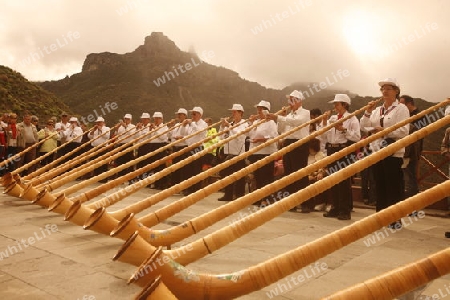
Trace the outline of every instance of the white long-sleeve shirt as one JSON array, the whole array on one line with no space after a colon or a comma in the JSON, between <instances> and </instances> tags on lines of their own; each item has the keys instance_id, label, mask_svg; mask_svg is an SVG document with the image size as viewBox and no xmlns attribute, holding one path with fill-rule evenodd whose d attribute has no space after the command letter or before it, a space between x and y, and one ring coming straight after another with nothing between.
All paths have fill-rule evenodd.
<instances>
[{"instance_id":1,"label":"white long-sleeve shirt","mask_svg":"<svg viewBox=\"0 0 450 300\"><path fill-rule=\"evenodd\" d=\"M272 139L278 136L278 129L277 124L272 120L263 123L252 129L248 134L250 141L250 145L249 149L252 149L262 144L264 142L252 142L253 139L258 139L263 138L267 140ZM264 154L266 155L274 153L278 150L277 143L272 143L271 145L267 146L260 150L253 154ZM257 120L254 122L258 122L261 120Z\"/></svg>"},{"instance_id":2,"label":"white long-sleeve shirt","mask_svg":"<svg viewBox=\"0 0 450 300\"><path fill-rule=\"evenodd\" d=\"M77 126L73 128L72 127L68 127L63 133L63 137L67 140L65 141L70 141L71 139L71 142L81 143L83 134L81 127Z\"/></svg>"},{"instance_id":3,"label":"white long-sleeve shirt","mask_svg":"<svg viewBox=\"0 0 450 300\"><path fill-rule=\"evenodd\" d=\"M301 107L295 111L290 112L287 116L278 116L277 120L278 124L278 129L280 134L284 133L309 121L310 121L310 111ZM301 139L309 135L309 128L310 127L306 126L285 137L285 139Z\"/></svg>"},{"instance_id":4,"label":"white long-sleeve shirt","mask_svg":"<svg viewBox=\"0 0 450 300\"><path fill-rule=\"evenodd\" d=\"M394 125L408 118L409 118L409 111L404 104L400 103L396 100L393 104L386 109L384 109L384 105L378 107L373 110L369 117L367 116L367 112L361 117L360 122L361 129L367 131L366 129L370 127L377 127L381 125L380 121L383 117L383 125L382 127L386 128ZM402 138L409 134L409 124L407 124L399 128L388 134L385 138L391 138L397 140ZM378 139L371 143L370 144L370 149L374 152L378 151L382 145L382 139ZM403 157L406 148L402 148L393 154L394 157Z\"/></svg>"},{"instance_id":5,"label":"white long-sleeve shirt","mask_svg":"<svg viewBox=\"0 0 450 300\"><path fill-rule=\"evenodd\" d=\"M358 119L354 116L342 122L342 126L346 129L345 133L334 128L330 129L320 136L320 140L326 143L337 144L342 144L348 141L357 142L361 139L360 124ZM329 118L327 126L338 121L338 115L334 115ZM346 117L350 114L346 111L342 117Z\"/></svg>"},{"instance_id":6,"label":"white long-sleeve shirt","mask_svg":"<svg viewBox=\"0 0 450 300\"><path fill-rule=\"evenodd\" d=\"M90 131L88 135L88 138L92 140L95 139L95 140L91 142L91 145L94 147L98 146L108 141L110 137L110 131L109 133L110 128L106 126L102 126L101 128L97 128L94 132ZM102 136L100 136L104 133L106 133Z\"/></svg>"},{"instance_id":7,"label":"white long-sleeve shirt","mask_svg":"<svg viewBox=\"0 0 450 300\"><path fill-rule=\"evenodd\" d=\"M117 131L117 135L120 135L119 139L124 139L119 143L123 144L128 143L135 139L137 137L136 132L135 125L134 125L130 123L131 124L129 124L125 126L119 126L118 130Z\"/></svg>"},{"instance_id":8,"label":"white long-sleeve shirt","mask_svg":"<svg viewBox=\"0 0 450 300\"><path fill-rule=\"evenodd\" d=\"M189 125L185 126L184 125L184 130L186 130L188 135L195 134L193 133L202 132L197 134L192 137L187 139L187 145L191 145L195 143L199 142L206 138L208 124L202 119L199 120L195 122L193 120Z\"/></svg>"},{"instance_id":9,"label":"white long-sleeve shirt","mask_svg":"<svg viewBox=\"0 0 450 300\"><path fill-rule=\"evenodd\" d=\"M223 146L224 152L224 154L237 155L241 154L241 153L245 152L245 142L246 136L247 135L243 134L239 136L235 138L234 138ZM246 120L240 120L239 125L229 130L227 133L220 136L220 139L223 140L239 133L246 129L248 126L248 124ZM220 126L219 131L219 132L224 131L227 127ZM233 125L229 126L232 127Z\"/></svg>"},{"instance_id":10,"label":"white long-sleeve shirt","mask_svg":"<svg viewBox=\"0 0 450 300\"><path fill-rule=\"evenodd\" d=\"M169 130L167 126L161 123L155 129L154 128L152 133L150 133L150 137L153 137L157 135L162 134L158 137L151 140L150 143L167 143L168 141L168 133L163 134L161 133L165 132Z\"/></svg>"}]
</instances>

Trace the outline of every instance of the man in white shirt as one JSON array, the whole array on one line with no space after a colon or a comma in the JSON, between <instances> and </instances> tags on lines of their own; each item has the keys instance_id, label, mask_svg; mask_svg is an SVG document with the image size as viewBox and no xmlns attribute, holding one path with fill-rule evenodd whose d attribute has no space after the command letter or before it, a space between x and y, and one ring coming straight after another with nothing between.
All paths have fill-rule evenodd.
<instances>
[{"instance_id":1,"label":"man in white shirt","mask_svg":"<svg viewBox=\"0 0 450 300\"><path fill-rule=\"evenodd\" d=\"M61 121L55 124L55 129L58 133L59 131L60 138L58 142L57 143L58 146L60 146L66 142L66 139L63 134L66 129L70 126L68 113L64 112L62 112L60 118L61 116ZM59 148L57 154L60 158L60 156L64 156L68 152L66 147L62 147L60 150Z\"/></svg>"},{"instance_id":2,"label":"man in white shirt","mask_svg":"<svg viewBox=\"0 0 450 300\"><path fill-rule=\"evenodd\" d=\"M131 123L132 119L132 114L125 114L123 121L116 126L116 133L119 137L117 138L121 139L120 145L126 144L126 143L130 143L137 137L136 132L135 125ZM134 151L130 151L116 159L116 165L118 166L129 162L134 159ZM134 170L134 165L118 172L118 176L121 177ZM129 144L130 148L133 144Z\"/></svg>"},{"instance_id":3,"label":"man in white shirt","mask_svg":"<svg viewBox=\"0 0 450 300\"><path fill-rule=\"evenodd\" d=\"M187 139L188 147L203 140L206 138L207 131L208 125L202 118L203 114L203 109L200 107L194 107L191 111L191 119L185 119L182 126L187 131L188 135L195 134L195 135ZM187 178L189 178L199 174L202 172L202 159L196 159L189 164L187 170ZM188 195L200 189L201 183L199 182L188 188L184 190L183 194ZM190 151L189 155L193 155L203 150L203 143Z\"/></svg>"},{"instance_id":4,"label":"man in white shirt","mask_svg":"<svg viewBox=\"0 0 450 300\"><path fill-rule=\"evenodd\" d=\"M76 117L71 117L69 120L69 124L70 124L62 134L63 138L67 141L67 145L63 148L66 148L66 154L70 152L72 152L72 154L65 159L65 163L77 157L77 151L75 151L81 144L83 136L83 132Z\"/></svg>"},{"instance_id":5,"label":"man in white shirt","mask_svg":"<svg viewBox=\"0 0 450 300\"><path fill-rule=\"evenodd\" d=\"M140 116L141 122L137 123L136 126L136 130L138 131L136 136L138 136L142 137L139 141L139 142L143 142L147 141L151 137L150 136L149 132L153 130L152 125L150 122L151 118L149 113L142 113L141 118ZM152 152L150 148L150 143L149 142L145 143L144 143L138 148L137 153L137 157L141 157L147 154L148 153ZM136 164L138 169L143 167L150 163L150 158L148 158ZM140 180L139 176L136 180Z\"/></svg>"},{"instance_id":6,"label":"man in white shirt","mask_svg":"<svg viewBox=\"0 0 450 300\"><path fill-rule=\"evenodd\" d=\"M238 126L232 128L225 134L220 137L222 140L241 132L248 127L248 123L243 119L244 107L240 104L233 104L231 110L230 108L232 121L230 122L226 119L222 119L219 131L223 131L238 124ZM223 146L224 153L226 157L225 160L229 160L245 152L245 143L246 135L243 134L233 139ZM244 177L230 184L224 188L224 196L218 199L220 201L231 201L237 198L239 198L245 195L245 177ZM244 158L225 169L221 172L221 176L226 177L240 170L246 166Z\"/></svg>"},{"instance_id":7,"label":"man in white shirt","mask_svg":"<svg viewBox=\"0 0 450 300\"><path fill-rule=\"evenodd\" d=\"M168 134L163 132L168 132L168 128L163 122L163 114L160 112L155 112L152 117L154 122L150 124L150 130L152 131L150 134L150 138L152 138L149 143L148 153L153 152L157 150L162 147L166 146L168 142ZM150 164L164 158L167 154L167 151L163 151L153 155L147 159L147 164ZM154 188L157 189L162 190L167 187L167 179L164 177L154 183ZM166 167L165 162L148 172L155 173L162 171ZM153 138L161 133L160 137Z\"/></svg>"},{"instance_id":8,"label":"man in white shirt","mask_svg":"<svg viewBox=\"0 0 450 300\"><path fill-rule=\"evenodd\" d=\"M107 145L106 143L110 137L110 128L105 125L105 121L103 117L98 117L94 125L88 134L88 138L94 141L90 142L92 147L97 147L103 144L102 148ZM100 175L102 173L107 171L108 165L104 164L94 170L94 176ZM98 157L105 154L101 149L97 149L97 155L91 159L93 160ZM108 180L104 179L99 182L104 183Z\"/></svg>"},{"instance_id":9,"label":"man in white shirt","mask_svg":"<svg viewBox=\"0 0 450 300\"><path fill-rule=\"evenodd\" d=\"M278 122L278 129L281 134L310 121L310 111L303 108L302 104L305 99L304 95L295 89L291 94L286 96L288 100L291 110L286 116L278 116L274 114L267 114L266 118L273 120ZM289 175L307 166L309 151L308 143L307 142L284 155L283 160L285 175ZM309 135L309 126L304 126L304 127L287 136L283 143L285 147ZM287 193L291 194L295 193L309 185L308 175L286 186ZM300 206L303 212L309 212L310 208L309 203L304 203Z\"/></svg>"},{"instance_id":10,"label":"man in white shirt","mask_svg":"<svg viewBox=\"0 0 450 300\"><path fill-rule=\"evenodd\" d=\"M183 139L189 134L185 127L181 126L186 119L188 114L187 110L183 108L179 108L177 112L175 112L178 122L175 128L171 132L171 142ZM188 178L187 172L187 166L185 166L175 171L171 175L171 180L170 178L171 185L175 185L179 183ZM187 146L187 141L183 140L175 144L172 149L174 153L181 150ZM189 156L188 152L174 158L172 163L175 164Z\"/></svg>"}]
</instances>

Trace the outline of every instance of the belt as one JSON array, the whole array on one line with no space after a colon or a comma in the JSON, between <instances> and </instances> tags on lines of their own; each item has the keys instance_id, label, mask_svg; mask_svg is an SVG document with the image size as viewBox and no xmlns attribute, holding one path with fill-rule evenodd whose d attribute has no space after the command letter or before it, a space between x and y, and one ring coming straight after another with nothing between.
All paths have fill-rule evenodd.
<instances>
[{"instance_id":1,"label":"belt","mask_svg":"<svg viewBox=\"0 0 450 300\"><path fill-rule=\"evenodd\" d=\"M343 148L347 147L347 144L345 143L339 143L331 144L333 143L328 143L327 142L326 147L333 148Z\"/></svg>"}]
</instances>

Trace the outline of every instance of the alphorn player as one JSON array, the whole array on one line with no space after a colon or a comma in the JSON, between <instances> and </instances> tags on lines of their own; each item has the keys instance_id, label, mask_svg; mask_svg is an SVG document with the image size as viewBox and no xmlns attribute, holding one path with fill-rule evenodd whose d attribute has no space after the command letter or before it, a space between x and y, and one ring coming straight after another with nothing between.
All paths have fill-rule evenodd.
<instances>
[{"instance_id":1,"label":"alphorn player","mask_svg":"<svg viewBox=\"0 0 450 300\"><path fill-rule=\"evenodd\" d=\"M409 112L407 107L398 101L400 93L400 87L395 78L388 78L379 82L380 89L383 101L381 106L376 107L376 101L369 102L368 107L360 120L360 125L362 129L370 133L375 133L409 118ZM402 148L392 155L380 161L373 165L373 174L377 186L376 193L377 202L375 207L377 212L394 204L402 200L404 196L404 187L402 165L405 148ZM373 153L388 145L408 135L409 131L409 123L386 135L383 139L376 140L369 145ZM390 228L398 230L403 226L400 220L390 224Z\"/></svg>"},{"instance_id":2,"label":"alphorn player","mask_svg":"<svg viewBox=\"0 0 450 300\"><path fill-rule=\"evenodd\" d=\"M149 113L143 112L140 118L141 120L140 122L136 124L136 128L138 131L138 135L142 137L145 136L144 138L140 140L142 142L147 141L147 142L142 144L138 149L137 153L137 157L141 157L146 155L148 153L152 152L150 142L148 142L148 139L150 139L149 131L153 130L153 126L150 122L151 118ZM141 168L145 166L150 163L151 158L150 157L142 161L137 164L137 168ZM141 178L137 177L136 179L137 181ZM141 176L145 176L143 173Z\"/></svg>"},{"instance_id":3,"label":"alphorn player","mask_svg":"<svg viewBox=\"0 0 450 300\"><path fill-rule=\"evenodd\" d=\"M294 90L291 94L286 96L291 110L286 116L280 116L270 113L266 115L266 118L278 122L278 132L283 133L310 121L310 112L302 107L302 103L305 98L303 94L297 90ZM289 175L307 166L309 151L308 143L304 143L290 152L283 156L285 175ZM287 136L283 143L285 147L309 135L309 126L304 126L304 127ZM309 182L308 175L286 186L286 190L290 195L308 186ZM307 212L309 209L309 202L304 202L301 206L302 211Z\"/></svg>"},{"instance_id":4,"label":"alphorn player","mask_svg":"<svg viewBox=\"0 0 450 300\"><path fill-rule=\"evenodd\" d=\"M66 154L78 148L81 144L83 136L83 132L80 126L79 125L78 118L76 117L71 117L69 120L69 124L70 124L62 134L63 139L67 141L72 140L65 146L66 150ZM65 163L71 160L77 156L77 152L73 152L70 156L65 159Z\"/></svg>"},{"instance_id":5,"label":"alphorn player","mask_svg":"<svg viewBox=\"0 0 450 300\"><path fill-rule=\"evenodd\" d=\"M110 136L109 127L105 126L105 119L102 117L98 117L95 122L95 125L91 129L88 134L88 138L91 140L95 139L91 143L91 147L96 147L103 144L103 147L106 146L106 142L109 140ZM102 173L107 171L108 165L104 164L94 170L94 176L100 175ZM100 156L104 154L102 151L98 151L96 155L91 159L93 160ZM103 179L98 182L103 183L107 182L107 179Z\"/></svg>"},{"instance_id":6,"label":"alphorn player","mask_svg":"<svg viewBox=\"0 0 450 300\"><path fill-rule=\"evenodd\" d=\"M149 151L151 152L155 151L160 148L166 146L168 142L168 137L167 133L161 134L163 133L168 131L167 125L163 124L163 114L160 112L154 112L152 116L153 119L153 123L151 123L151 129L153 132L149 134L153 139L150 142L150 146ZM151 156L148 162L150 164L163 158L167 155L167 151L163 151ZM164 178L157 180L154 184L154 188L161 190L167 187L167 180L164 176ZM152 173L156 173L163 170L165 167L165 163L161 164L151 171ZM157 138L153 138L155 135L163 134L158 137Z\"/></svg>"},{"instance_id":7,"label":"alphorn player","mask_svg":"<svg viewBox=\"0 0 450 300\"><path fill-rule=\"evenodd\" d=\"M175 112L178 121L177 125L171 134L171 142L176 142L174 141L180 140L184 138L188 135L188 131L181 125L187 118L188 113L186 109L180 107L177 112ZM171 185L175 185L188 178L187 175L187 166L182 166L184 167L178 169L171 174ZM187 146L187 142L188 141L184 140L177 143L173 146L173 153L181 150ZM174 158L172 163L175 164L183 160L189 156L188 152Z\"/></svg>"},{"instance_id":8,"label":"alphorn player","mask_svg":"<svg viewBox=\"0 0 450 300\"><path fill-rule=\"evenodd\" d=\"M278 135L278 130L277 125L272 119L253 128L248 134L250 141L249 149L252 149L260 145L270 139L275 139ZM274 162L271 162L254 171L253 173L255 178L256 185L256 189L259 189L269 184L273 183L275 178L274 173ZM266 114L270 112L271 105L269 101L261 100L255 107L258 114L249 116L249 124L251 125L255 122L259 122L265 119ZM277 151L277 143L274 143L249 156L249 160L252 164ZM257 205L266 206L272 202L275 197L268 197L267 199L254 203Z\"/></svg>"},{"instance_id":9,"label":"alphorn player","mask_svg":"<svg viewBox=\"0 0 450 300\"><path fill-rule=\"evenodd\" d=\"M60 139L57 143L58 147L65 143L67 141L64 135L63 134L65 130L69 128L70 124L69 121L69 117L68 113L64 112L62 112L60 117L61 119L59 123L58 121L55 125L55 129L58 133L59 131ZM63 147L57 150L57 156L61 157L62 156L69 152L67 148L68 147Z\"/></svg>"},{"instance_id":10,"label":"alphorn player","mask_svg":"<svg viewBox=\"0 0 450 300\"><path fill-rule=\"evenodd\" d=\"M325 143L328 157L353 143L359 141L361 137L359 120L354 116L342 123L336 124L335 127L324 133L321 138ZM330 211L323 214L324 217L332 217L341 220L350 220L352 207L352 195L351 178L348 178L330 188L333 208ZM340 119L349 115L348 111L351 103L350 97L345 94L336 94L333 100L328 103L333 103L336 115L331 116L331 111L325 112L323 119L323 126L326 126L339 120ZM328 166L328 171L335 172L347 166L355 157L345 156Z\"/></svg>"},{"instance_id":11,"label":"alphorn player","mask_svg":"<svg viewBox=\"0 0 450 300\"><path fill-rule=\"evenodd\" d=\"M122 139L119 146L130 142L136 137L135 134L136 130L135 129L135 125L131 123L132 121L132 115L128 113L124 115L122 122L116 125L116 134L121 135ZM124 154L116 159L116 165L118 166L126 163L134 159L134 153L135 152L131 151ZM125 175L133 170L133 166L122 170L117 174L119 178L120 177Z\"/></svg>"},{"instance_id":12,"label":"alphorn player","mask_svg":"<svg viewBox=\"0 0 450 300\"><path fill-rule=\"evenodd\" d=\"M228 132L221 136L221 138L225 139L242 131L248 127L248 123L243 119L244 107L240 104L234 104L230 110L231 112L232 121L228 122L227 118L223 118L219 130L221 132L232 126L239 125L229 130ZM243 177L228 185L224 189L224 196L218 199L218 201L231 201L245 195L245 177ZM243 153L245 150L245 135L241 135L231 140L223 146L225 156L225 160L228 160ZM223 170L220 174L224 177L231 175L233 173L245 168L245 160L243 159Z\"/></svg>"},{"instance_id":13,"label":"alphorn player","mask_svg":"<svg viewBox=\"0 0 450 300\"><path fill-rule=\"evenodd\" d=\"M203 109L200 107L195 107L190 111L191 115L191 119L185 119L182 126L187 130L188 135L195 134L195 135L187 139L188 147L196 143L201 141L206 138L208 124L202 119L203 113ZM187 177L186 179L197 175L202 172L202 163L203 159L196 159L189 164L187 169ZM202 183L198 182L184 190L183 193L185 196L195 192L200 189ZM196 148L190 151L188 155L193 155L203 150L203 145L201 145Z\"/></svg>"}]
</instances>

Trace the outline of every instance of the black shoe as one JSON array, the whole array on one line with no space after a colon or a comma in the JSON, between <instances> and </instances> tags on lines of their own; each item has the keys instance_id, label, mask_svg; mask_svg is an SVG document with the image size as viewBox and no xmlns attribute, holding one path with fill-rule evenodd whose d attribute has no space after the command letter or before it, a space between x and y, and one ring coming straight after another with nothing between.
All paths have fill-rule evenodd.
<instances>
[{"instance_id":1,"label":"black shoe","mask_svg":"<svg viewBox=\"0 0 450 300\"><path fill-rule=\"evenodd\" d=\"M445 236L446 238L450 238L450 232L445 232Z\"/></svg>"},{"instance_id":2,"label":"black shoe","mask_svg":"<svg viewBox=\"0 0 450 300\"><path fill-rule=\"evenodd\" d=\"M399 220L400 221L396 221L392 223L389 226L388 224L388 228L396 230L400 230L402 227L402 222Z\"/></svg>"},{"instance_id":3,"label":"black shoe","mask_svg":"<svg viewBox=\"0 0 450 300\"><path fill-rule=\"evenodd\" d=\"M349 213L339 213L339 215L337 217L338 220L351 220L351 214Z\"/></svg>"},{"instance_id":4,"label":"black shoe","mask_svg":"<svg viewBox=\"0 0 450 300\"><path fill-rule=\"evenodd\" d=\"M332 218L337 218L339 214L338 213L337 211L332 209L333 210L328 211L330 212L325 212L323 215L323 217Z\"/></svg>"},{"instance_id":5,"label":"black shoe","mask_svg":"<svg viewBox=\"0 0 450 300\"><path fill-rule=\"evenodd\" d=\"M312 210L308 207L301 207L300 212L298 208L297 211L297 212L304 213L310 213L311 211Z\"/></svg>"},{"instance_id":6,"label":"black shoe","mask_svg":"<svg viewBox=\"0 0 450 300\"><path fill-rule=\"evenodd\" d=\"M232 201L232 199L228 198L224 196L224 197L219 198L216 200L221 201Z\"/></svg>"}]
</instances>

